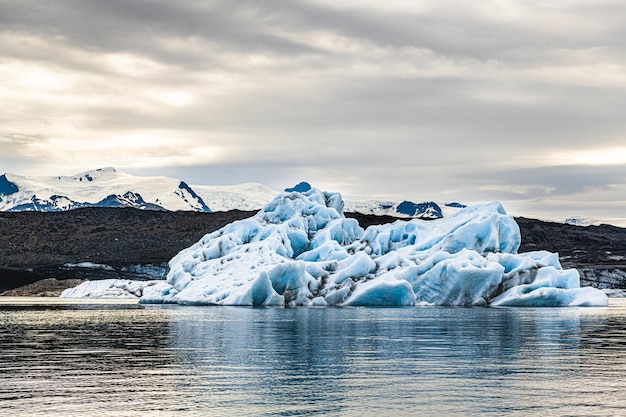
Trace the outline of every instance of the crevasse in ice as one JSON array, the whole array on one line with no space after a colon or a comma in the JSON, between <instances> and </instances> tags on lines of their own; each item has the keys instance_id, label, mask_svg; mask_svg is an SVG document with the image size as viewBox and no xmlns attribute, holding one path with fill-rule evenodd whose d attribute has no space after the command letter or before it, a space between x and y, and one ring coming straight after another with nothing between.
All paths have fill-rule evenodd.
<instances>
[{"instance_id":1,"label":"crevasse in ice","mask_svg":"<svg viewBox=\"0 0 626 417\"><path fill-rule=\"evenodd\" d=\"M522 306L605 306L609 302L604 292L591 288L580 288L578 271L562 270L557 254L541 251L517 254L521 239L518 225L498 202L468 207L442 219L429 221L416 219L362 229L356 220L343 217L343 198L337 193L328 193L312 188L307 192L282 192L253 217L232 223L217 231L206 235L194 245L182 251L169 262L170 270L166 281L152 282L142 288L140 302L145 303L173 303L197 305L364 306L459 305ZM80 288L75 288L71 296L80 296Z\"/></svg>"}]
</instances>

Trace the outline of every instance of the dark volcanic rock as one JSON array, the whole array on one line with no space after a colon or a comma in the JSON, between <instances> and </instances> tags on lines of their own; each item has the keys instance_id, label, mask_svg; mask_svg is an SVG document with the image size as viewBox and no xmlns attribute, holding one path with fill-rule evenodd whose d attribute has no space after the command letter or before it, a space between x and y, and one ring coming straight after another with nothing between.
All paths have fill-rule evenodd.
<instances>
[{"instance_id":1,"label":"dark volcanic rock","mask_svg":"<svg viewBox=\"0 0 626 417\"><path fill-rule=\"evenodd\" d=\"M126 208L86 208L67 212L42 213L38 212L0 213L0 291L12 289L47 278L70 279L95 279L116 278L145 280L165 277L168 261L180 251L194 244L204 235L220 228L231 222L252 216L255 212L235 211L209 213L149 211ZM605 288L626 288L626 229L606 225L585 227L521 218L517 218L522 234L521 252L541 249L559 253L563 267L575 267L581 272L582 284ZM379 216L356 213L346 213L347 217L355 218L363 228L378 224L389 223L400 219L390 216Z\"/></svg>"},{"instance_id":2,"label":"dark volcanic rock","mask_svg":"<svg viewBox=\"0 0 626 417\"><path fill-rule=\"evenodd\" d=\"M74 287L86 281L85 280L75 279L70 279L58 280L54 278L48 278L11 290L6 291L0 294L0 296L24 296L47 297L59 297L63 290Z\"/></svg>"},{"instance_id":3,"label":"dark volcanic rock","mask_svg":"<svg viewBox=\"0 0 626 417\"><path fill-rule=\"evenodd\" d=\"M522 238L521 252L536 250L546 250L558 253L562 264L564 268L576 268L581 273L581 285L588 285L600 288L626 288L626 229L605 224L597 226L581 226L541 221L527 218L515 218L521 230Z\"/></svg>"},{"instance_id":4,"label":"dark volcanic rock","mask_svg":"<svg viewBox=\"0 0 626 417\"><path fill-rule=\"evenodd\" d=\"M251 216L254 212L234 211L211 213L150 211L127 208L86 208L71 211L46 213L32 212L0 213L0 291L14 288L46 278L103 279L108 278L145 279L164 276L167 262L181 250L195 243L205 234L234 221ZM98 267L105 264L108 268Z\"/></svg>"}]
</instances>

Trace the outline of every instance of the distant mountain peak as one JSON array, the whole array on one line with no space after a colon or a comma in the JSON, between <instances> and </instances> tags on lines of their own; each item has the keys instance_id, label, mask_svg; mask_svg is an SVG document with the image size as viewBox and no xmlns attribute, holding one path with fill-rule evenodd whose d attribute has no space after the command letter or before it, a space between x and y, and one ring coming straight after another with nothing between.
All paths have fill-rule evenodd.
<instances>
[{"instance_id":1,"label":"distant mountain peak","mask_svg":"<svg viewBox=\"0 0 626 417\"><path fill-rule=\"evenodd\" d=\"M101 168L98 168L93 170L89 170L84 172L80 174L77 175L81 175L85 176L86 175L93 175L98 173L103 174L109 174L122 173L113 167L105 167Z\"/></svg>"},{"instance_id":2,"label":"distant mountain peak","mask_svg":"<svg viewBox=\"0 0 626 417\"><path fill-rule=\"evenodd\" d=\"M7 179L6 174L3 174L0 178L0 195L8 196L18 192L19 191L19 187L15 184ZM0 201L2 201L1 197L0 196Z\"/></svg>"},{"instance_id":3,"label":"distant mountain peak","mask_svg":"<svg viewBox=\"0 0 626 417\"><path fill-rule=\"evenodd\" d=\"M439 205L434 202L415 203L408 201L404 201L397 206L396 211L399 213L408 215L408 216L426 219L433 219L442 218L443 214L442 210Z\"/></svg>"},{"instance_id":4,"label":"distant mountain peak","mask_svg":"<svg viewBox=\"0 0 626 417\"><path fill-rule=\"evenodd\" d=\"M179 189L183 191L187 191L187 193L201 205L202 211L209 212L211 212L211 209L207 206L203 200L188 184L183 181L181 181L178 186ZM187 201L184 195L180 196Z\"/></svg>"}]
</instances>

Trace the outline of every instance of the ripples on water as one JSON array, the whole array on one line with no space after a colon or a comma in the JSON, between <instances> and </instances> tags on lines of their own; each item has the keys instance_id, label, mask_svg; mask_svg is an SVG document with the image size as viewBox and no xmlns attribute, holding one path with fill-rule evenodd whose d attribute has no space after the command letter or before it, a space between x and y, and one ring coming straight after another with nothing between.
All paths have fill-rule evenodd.
<instances>
[{"instance_id":1,"label":"ripples on water","mask_svg":"<svg viewBox=\"0 0 626 417\"><path fill-rule=\"evenodd\" d=\"M612 307L579 309L409 308L384 309L362 308L251 308L32 303L2 301L0 305L0 415L14 416L84 415L89 416L160 416L181 415L236 416L341 415L345 416L430 415L626 415L623 375L626 370L626 302L612 300Z\"/></svg>"}]
</instances>

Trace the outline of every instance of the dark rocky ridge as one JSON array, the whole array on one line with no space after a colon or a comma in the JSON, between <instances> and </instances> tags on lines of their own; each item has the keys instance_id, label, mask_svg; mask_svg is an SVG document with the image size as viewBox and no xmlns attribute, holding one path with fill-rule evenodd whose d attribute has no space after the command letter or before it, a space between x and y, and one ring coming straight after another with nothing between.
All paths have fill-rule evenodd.
<instances>
[{"instance_id":1,"label":"dark rocky ridge","mask_svg":"<svg viewBox=\"0 0 626 417\"><path fill-rule=\"evenodd\" d=\"M49 278L47 279L43 279L33 283L25 285L15 289L4 291L1 296L18 297L24 296L39 297L59 297L64 289L73 287L85 282L85 280L77 279L70 279L58 280L54 278Z\"/></svg>"},{"instance_id":2,"label":"dark rocky ridge","mask_svg":"<svg viewBox=\"0 0 626 417\"><path fill-rule=\"evenodd\" d=\"M597 226L580 226L535 220L526 218L515 218L522 232L522 244L519 252L524 252L541 249L559 253L561 263L564 268L576 268L581 276L581 285L599 288L626 288L626 228L622 228L605 224Z\"/></svg>"},{"instance_id":3,"label":"dark rocky ridge","mask_svg":"<svg viewBox=\"0 0 626 417\"><path fill-rule=\"evenodd\" d=\"M195 243L204 235L234 221L252 216L254 212L236 210L212 213L150 211L127 208L84 208L72 211L48 213L30 212L0 213L0 291L12 289L47 278L70 279L103 279L107 278L152 279L165 276L168 261L181 250ZM626 229L606 225L585 227L521 218L517 218L522 234L522 246L520 252L543 249L559 253L563 266L577 268L581 273L583 285L591 285L601 288L626 288ZM395 217L346 213L347 217L357 218L362 227L396 221ZM93 268L94 264L107 266Z\"/></svg>"},{"instance_id":4,"label":"dark rocky ridge","mask_svg":"<svg viewBox=\"0 0 626 417\"><path fill-rule=\"evenodd\" d=\"M205 233L218 229L231 222L251 216L254 212L234 211L214 213L153 211L130 208L84 208L65 212L30 212L0 213L0 291L15 288L47 278L70 279L102 279L111 278L144 279L164 278L168 261L181 250L198 241ZM107 268L92 268L80 267L81 262L107 266Z\"/></svg>"}]
</instances>

